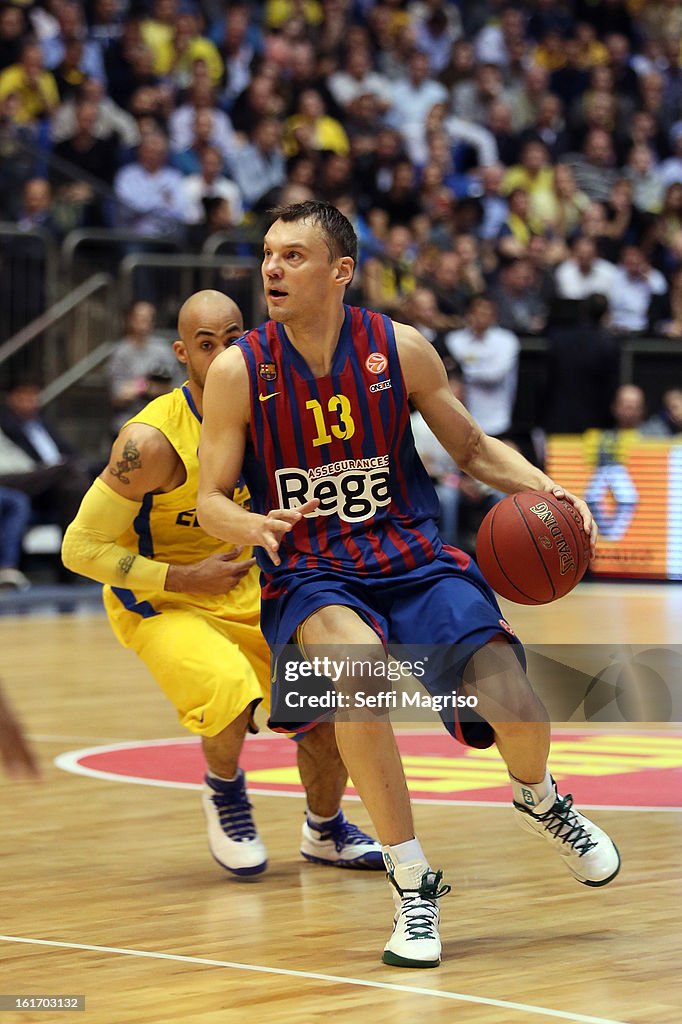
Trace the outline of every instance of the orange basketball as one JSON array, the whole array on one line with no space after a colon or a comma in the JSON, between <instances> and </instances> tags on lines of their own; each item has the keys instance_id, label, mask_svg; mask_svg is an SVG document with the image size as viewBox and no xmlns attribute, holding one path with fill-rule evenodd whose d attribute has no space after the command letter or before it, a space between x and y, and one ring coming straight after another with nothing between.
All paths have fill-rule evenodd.
<instances>
[{"instance_id":1,"label":"orange basketball","mask_svg":"<svg viewBox=\"0 0 682 1024\"><path fill-rule=\"evenodd\" d=\"M476 553L479 568L490 585L500 596L517 603L529 605L550 603L568 594L582 578L588 566L590 554L589 538L585 533L580 515L568 501L543 492L527 491L508 496L492 508L483 520L477 536Z\"/></svg>"}]
</instances>

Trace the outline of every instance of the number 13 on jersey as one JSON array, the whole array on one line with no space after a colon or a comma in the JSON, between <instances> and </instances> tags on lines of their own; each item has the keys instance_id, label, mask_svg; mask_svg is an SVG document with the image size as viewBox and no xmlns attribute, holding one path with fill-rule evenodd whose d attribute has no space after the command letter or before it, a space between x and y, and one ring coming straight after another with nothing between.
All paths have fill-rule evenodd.
<instances>
[{"instance_id":1,"label":"number 13 on jersey","mask_svg":"<svg viewBox=\"0 0 682 1024\"><path fill-rule=\"evenodd\" d=\"M351 412L351 405L349 400L345 395L335 394L330 397L327 403L327 412L331 421L335 417L337 421L328 423L322 404L315 398L306 402L306 409L311 410L314 418L316 434L312 442L314 447L332 443L332 437L343 440L351 439L355 432L355 425Z\"/></svg>"}]
</instances>

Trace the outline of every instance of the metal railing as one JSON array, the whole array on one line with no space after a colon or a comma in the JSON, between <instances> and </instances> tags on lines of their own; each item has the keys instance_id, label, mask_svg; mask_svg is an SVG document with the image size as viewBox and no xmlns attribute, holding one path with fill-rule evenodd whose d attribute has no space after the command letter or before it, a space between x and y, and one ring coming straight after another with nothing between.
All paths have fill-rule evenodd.
<instances>
[{"instance_id":1,"label":"metal railing","mask_svg":"<svg viewBox=\"0 0 682 1024\"><path fill-rule=\"evenodd\" d=\"M19 353L31 347L33 368L54 387L58 379L111 335L115 321L115 307L112 276L107 274L95 274L58 301L0 345L0 368Z\"/></svg>"},{"instance_id":2,"label":"metal railing","mask_svg":"<svg viewBox=\"0 0 682 1024\"><path fill-rule=\"evenodd\" d=\"M144 286L158 295L157 304L167 304L166 316L173 321L182 302L197 290L210 288L224 292L236 301L242 311L245 325L254 325L264 319L264 303L259 269L260 263L258 259L185 254L169 255L146 253L135 253L124 256L119 269L119 296L124 306L140 296L141 276L145 277Z\"/></svg>"},{"instance_id":3,"label":"metal railing","mask_svg":"<svg viewBox=\"0 0 682 1024\"><path fill-rule=\"evenodd\" d=\"M39 228L23 229L15 224L0 222L0 341L10 337L45 311L58 298L57 253L56 241L48 231Z\"/></svg>"}]
</instances>

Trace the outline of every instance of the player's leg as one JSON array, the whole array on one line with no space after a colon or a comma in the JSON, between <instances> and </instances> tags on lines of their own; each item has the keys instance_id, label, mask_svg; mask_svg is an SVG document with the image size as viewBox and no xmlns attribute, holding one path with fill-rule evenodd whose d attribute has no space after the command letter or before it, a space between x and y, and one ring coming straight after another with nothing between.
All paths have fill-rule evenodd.
<instances>
[{"instance_id":1,"label":"player's leg","mask_svg":"<svg viewBox=\"0 0 682 1024\"><path fill-rule=\"evenodd\" d=\"M333 723L322 722L297 739L297 760L302 783L306 792L307 808L306 819L302 828L301 853L308 861L345 868L384 870L381 846L378 842L347 819L340 805L348 778L348 773L339 752Z\"/></svg>"},{"instance_id":2,"label":"player's leg","mask_svg":"<svg viewBox=\"0 0 682 1024\"><path fill-rule=\"evenodd\" d=\"M526 830L542 837L553 845L576 880L590 886L603 886L617 876L620 866L618 850L608 835L573 806L572 796L560 797L547 765L550 745L550 728L545 709L537 697L511 646L501 634L478 649L469 662L463 676L463 686L478 699L477 711L493 728L496 745L507 766L511 778L515 811L519 825Z\"/></svg>"},{"instance_id":3,"label":"player's leg","mask_svg":"<svg viewBox=\"0 0 682 1024\"><path fill-rule=\"evenodd\" d=\"M238 875L259 874L267 867L267 852L256 828L247 794L244 774L237 764L253 706L261 700L261 687L250 664L239 648L226 637L217 623L191 610L172 607L139 624L135 632L133 647L176 708L183 725L201 737L207 764L202 800L208 831L209 848L215 860L228 871Z\"/></svg>"},{"instance_id":4,"label":"player's leg","mask_svg":"<svg viewBox=\"0 0 682 1024\"><path fill-rule=\"evenodd\" d=\"M395 906L394 931L384 950L383 961L396 966L415 967L435 967L440 962L439 915L438 900L449 888L440 884L442 873L432 871L415 834L410 800L400 755L388 715L372 716L360 721L357 715L337 713L336 734L339 752L375 826L383 847L384 860L393 891ZM385 655L380 639L371 627L349 607L334 605L318 609L306 621L302 629L301 638L306 651L324 656L325 649L362 650L362 659L384 660ZM348 675L337 683L338 688L352 699L357 680Z\"/></svg>"},{"instance_id":5,"label":"player's leg","mask_svg":"<svg viewBox=\"0 0 682 1024\"><path fill-rule=\"evenodd\" d=\"M301 853L306 859L319 864L381 871L383 864L380 843L347 820L341 808L341 801L348 779L347 771L338 751L333 723L321 722L313 728L296 736L298 770L306 795L306 818L302 826ZM229 624L229 635L237 644L255 672L263 691L263 707L269 708L271 677L271 659L270 650L259 627L259 617L255 616L253 623L235 622Z\"/></svg>"}]
</instances>

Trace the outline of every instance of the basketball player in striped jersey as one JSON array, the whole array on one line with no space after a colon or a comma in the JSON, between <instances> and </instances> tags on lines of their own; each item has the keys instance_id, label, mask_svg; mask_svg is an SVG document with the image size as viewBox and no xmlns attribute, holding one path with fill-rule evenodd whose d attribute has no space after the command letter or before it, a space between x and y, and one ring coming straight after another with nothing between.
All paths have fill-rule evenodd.
<instances>
[{"instance_id":1,"label":"basketball player in striped jersey","mask_svg":"<svg viewBox=\"0 0 682 1024\"><path fill-rule=\"evenodd\" d=\"M363 660L371 650L378 678L390 644L429 645L428 673L419 680L434 695L451 693L458 684L477 696L479 716L459 722L450 708L440 716L453 737L478 746L497 745L510 773L515 812L521 825L552 843L576 879L590 886L602 886L616 876L621 859L609 836L572 807L572 797L560 797L547 767L550 736L548 719L523 670L523 652L486 582L468 557L442 543L436 530L437 499L416 453L409 425L409 398L462 470L490 486L510 493L532 488L561 496L566 492L516 452L484 434L452 394L439 356L416 330L369 311L344 305L344 293L354 274L357 242L349 221L330 204L312 201L280 209L265 237L262 274L270 321L251 331L212 363L205 386L198 510L204 528L216 536L254 547L263 575L262 627L274 651L294 640L308 657L361 645ZM439 871L433 871L415 833L404 773L389 718L344 714L335 721L339 750L379 834L395 903L394 929L383 952L384 963L405 967L434 967L440 962L439 900L448 890ZM243 473L252 495L251 511L228 498ZM585 502L565 493L579 511L593 546L597 532ZM336 684L352 708L354 681L351 671ZM273 700L273 717L288 702Z\"/></svg>"},{"instance_id":2,"label":"basketball player in striped jersey","mask_svg":"<svg viewBox=\"0 0 682 1024\"><path fill-rule=\"evenodd\" d=\"M207 768L203 796L211 853L222 867L238 875L254 875L266 869L267 855L252 818L239 758L247 729L254 731L253 711L262 700L268 706L270 686L270 653L259 626L260 587L251 548L218 541L204 532L197 520L198 449L204 383L209 364L243 332L242 316L236 304L223 293L207 290L189 297L180 311L175 354L188 370L188 383L158 398L124 425L112 448L109 463L84 498L79 513L65 534L62 559L69 568L104 583L104 604L118 641L136 652L173 703L184 726L201 737ZM348 778L336 746L333 725L324 722L298 740L298 766L307 793L308 813L303 828L301 851L308 860L344 867L383 868L378 843L346 820L339 803ZM244 507L248 507L248 493L240 481L233 496Z\"/></svg>"}]
</instances>

